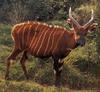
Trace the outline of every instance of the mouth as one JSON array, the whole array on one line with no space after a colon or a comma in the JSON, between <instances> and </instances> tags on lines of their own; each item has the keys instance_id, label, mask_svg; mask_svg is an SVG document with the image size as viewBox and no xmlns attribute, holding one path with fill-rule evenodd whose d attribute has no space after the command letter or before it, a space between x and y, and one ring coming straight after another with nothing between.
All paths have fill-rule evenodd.
<instances>
[{"instance_id":1,"label":"mouth","mask_svg":"<svg viewBox=\"0 0 100 92\"><path fill-rule=\"evenodd\" d=\"M82 47L86 44L81 44L83 45L79 45Z\"/></svg>"},{"instance_id":2,"label":"mouth","mask_svg":"<svg viewBox=\"0 0 100 92\"><path fill-rule=\"evenodd\" d=\"M82 47L86 44L84 43L79 43L77 42L75 47L81 46Z\"/></svg>"}]
</instances>

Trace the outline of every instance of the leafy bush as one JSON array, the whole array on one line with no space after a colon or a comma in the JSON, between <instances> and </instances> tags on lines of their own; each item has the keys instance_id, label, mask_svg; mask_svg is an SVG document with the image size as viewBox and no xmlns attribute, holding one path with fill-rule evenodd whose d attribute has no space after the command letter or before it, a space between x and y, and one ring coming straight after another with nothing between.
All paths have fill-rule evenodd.
<instances>
[{"instance_id":1,"label":"leafy bush","mask_svg":"<svg viewBox=\"0 0 100 92\"><path fill-rule=\"evenodd\" d=\"M97 40L96 38L97 44L96 43L97 46L97 51L100 55L100 43L99 45L100 41L100 11L99 13L100 9L100 1L98 0L97 1L97 5L96 9L97 21L98 25L97 30Z\"/></svg>"},{"instance_id":2,"label":"leafy bush","mask_svg":"<svg viewBox=\"0 0 100 92\"><path fill-rule=\"evenodd\" d=\"M11 25L6 25L0 24L0 44L7 46L10 46L12 43L12 39L10 35L11 33Z\"/></svg>"}]
</instances>

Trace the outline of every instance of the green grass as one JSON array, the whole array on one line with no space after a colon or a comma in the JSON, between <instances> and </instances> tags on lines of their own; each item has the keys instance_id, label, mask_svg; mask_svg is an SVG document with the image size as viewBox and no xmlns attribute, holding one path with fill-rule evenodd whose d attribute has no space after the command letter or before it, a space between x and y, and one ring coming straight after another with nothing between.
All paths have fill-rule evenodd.
<instances>
[{"instance_id":1,"label":"green grass","mask_svg":"<svg viewBox=\"0 0 100 92\"><path fill-rule=\"evenodd\" d=\"M0 92L97 92L97 90L80 90L82 91L76 90L72 90L66 87L62 87L58 88L54 86L41 85L33 82L31 81L19 81L21 82L15 81L7 81L0 79Z\"/></svg>"},{"instance_id":2,"label":"green grass","mask_svg":"<svg viewBox=\"0 0 100 92\"><path fill-rule=\"evenodd\" d=\"M11 26L9 25L5 25L5 28L3 24L0 24L0 44L4 45L11 46L12 42L11 35L10 37L11 30Z\"/></svg>"}]
</instances>

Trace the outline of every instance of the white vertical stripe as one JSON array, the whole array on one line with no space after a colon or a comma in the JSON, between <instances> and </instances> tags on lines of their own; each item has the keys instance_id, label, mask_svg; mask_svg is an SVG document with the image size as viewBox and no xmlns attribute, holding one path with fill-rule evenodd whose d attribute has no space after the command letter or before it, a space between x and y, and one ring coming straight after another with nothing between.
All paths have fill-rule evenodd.
<instances>
[{"instance_id":1,"label":"white vertical stripe","mask_svg":"<svg viewBox=\"0 0 100 92\"><path fill-rule=\"evenodd\" d=\"M57 29L54 28L54 33L53 34L51 46L49 50L50 52L52 50L54 45L54 41L55 37L54 37Z\"/></svg>"},{"instance_id":2,"label":"white vertical stripe","mask_svg":"<svg viewBox=\"0 0 100 92\"><path fill-rule=\"evenodd\" d=\"M49 52L48 48L50 41L50 39L54 31L53 29L49 30L52 32L47 36L49 36L47 42L46 48L44 52L44 56L48 50L48 54Z\"/></svg>"},{"instance_id":3,"label":"white vertical stripe","mask_svg":"<svg viewBox=\"0 0 100 92\"><path fill-rule=\"evenodd\" d=\"M18 39L19 43L18 46L19 44L19 49L21 49L21 42L20 44L21 40L20 37L21 39L20 35L20 31L22 31L24 26L25 25L21 25L21 26L17 32Z\"/></svg>"},{"instance_id":4,"label":"white vertical stripe","mask_svg":"<svg viewBox=\"0 0 100 92\"><path fill-rule=\"evenodd\" d=\"M38 46L39 42L40 41L42 36L45 32L46 29L48 29L44 26L43 25L44 30L43 28L42 31L40 32L42 32L39 36L38 40L35 47L34 46L33 53L35 51ZM37 50L37 52L38 52L38 51Z\"/></svg>"},{"instance_id":5,"label":"white vertical stripe","mask_svg":"<svg viewBox=\"0 0 100 92\"><path fill-rule=\"evenodd\" d=\"M31 31L32 23L29 27L27 37L27 44L25 45L29 45L29 40L30 34L32 30Z\"/></svg>"},{"instance_id":6,"label":"white vertical stripe","mask_svg":"<svg viewBox=\"0 0 100 92\"><path fill-rule=\"evenodd\" d=\"M30 47L32 51L32 48L36 41L35 39L35 42L33 42L35 38L35 35L38 34L34 31L34 33L35 33L29 46L29 49ZM33 30L38 30L37 29L39 26L39 24L37 24L36 28ZM33 45L33 43L34 43L34 44Z\"/></svg>"},{"instance_id":7,"label":"white vertical stripe","mask_svg":"<svg viewBox=\"0 0 100 92\"><path fill-rule=\"evenodd\" d=\"M27 23L23 29L22 33L22 48L25 48L23 47L25 44L24 43L26 42L24 38L25 35L24 34L26 30L27 26Z\"/></svg>"},{"instance_id":8,"label":"white vertical stripe","mask_svg":"<svg viewBox=\"0 0 100 92\"><path fill-rule=\"evenodd\" d=\"M43 34L44 32L43 38L40 45L39 49L37 51L37 56L39 52L43 45L43 44L46 34L50 28L49 27L45 30L44 30Z\"/></svg>"}]
</instances>

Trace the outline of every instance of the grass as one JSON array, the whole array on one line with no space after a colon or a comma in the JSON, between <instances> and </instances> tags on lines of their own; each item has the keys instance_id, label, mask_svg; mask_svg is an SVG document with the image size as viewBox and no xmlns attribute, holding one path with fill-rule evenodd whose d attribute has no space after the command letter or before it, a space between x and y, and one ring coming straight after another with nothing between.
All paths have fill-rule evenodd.
<instances>
[{"instance_id":1,"label":"grass","mask_svg":"<svg viewBox=\"0 0 100 92\"><path fill-rule=\"evenodd\" d=\"M33 82L31 81L19 81L21 82L15 81L6 81L2 79L0 79L0 92L97 92L97 90L83 90L81 91L77 90L73 90L63 87L58 88L54 86L41 85Z\"/></svg>"}]
</instances>

